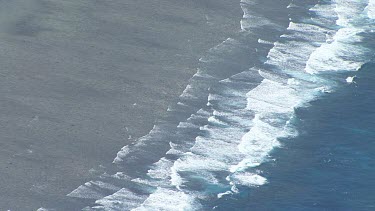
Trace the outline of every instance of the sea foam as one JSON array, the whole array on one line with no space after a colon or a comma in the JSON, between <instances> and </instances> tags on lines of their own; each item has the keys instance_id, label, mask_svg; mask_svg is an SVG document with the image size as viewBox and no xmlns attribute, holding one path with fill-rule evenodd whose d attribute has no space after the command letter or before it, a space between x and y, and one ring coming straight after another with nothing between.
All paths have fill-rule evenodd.
<instances>
[{"instance_id":1,"label":"sea foam","mask_svg":"<svg viewBox=\"0 0 375 211\"><path fill-rule=\"evenodd\" d=\"M369 50L362 45L363 34L371 33L374 15L374 0L335 0L330 3L322 3L306 9L311 17L300 19L293 18L286 29L279 25L269 17L264 17L251 8L258 5L253 1L241 1L244 14L241 24L242 33L247 34L262 27L285 32L273 43L259 36L254 40L259 47L270 47L264 63L228 77L221 78L212 71L208 73L204 68L198 70L181 96L177 109L168 112L190 108L193 112L176 125L176 135L172 136L165 128L157 126L146 136L142 137L137 143L123 148L114 161L117 165L129 167L128 162L136 158L143 162L141 155L152 154L146 146L162 144L170 148L165 154L149 164L147 172L139 171L137 177L119 173L109 177L123 182L130 188L120 187L93 181L81 186L71 193L71 197L84 197L97 199L95 209L100 210L122 209L145 210L202 210L202 204L212 196L220 200L228 195L235 195L245 188L254 188L272 182L257 168L267 162L273 162L272 151L282 146L284 140L299 135L293 124L296 109L306 106L312 101L337 89L346 79L337 80L327 74L356 71L370 59ZM200 59L203 65L222 61L221 56L243 47L237 39L228 39ZM297 2L287 7L290 12L301 8ZM112 195L103 195L103 189L114 191ZM195 107L200 100L206 100L201 107ZM345 81L353 82L355 77L349 78Z\"/></svg>"}]
</instances>

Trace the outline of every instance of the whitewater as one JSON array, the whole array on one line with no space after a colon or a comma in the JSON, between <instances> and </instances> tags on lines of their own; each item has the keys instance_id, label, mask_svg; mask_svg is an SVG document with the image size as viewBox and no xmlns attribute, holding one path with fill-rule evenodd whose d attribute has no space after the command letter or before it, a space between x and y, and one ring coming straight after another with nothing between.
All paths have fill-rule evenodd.
<instances>
[{"instance_id":1,"label":"whitewater","mask_svg":"<svg viewBox=\"0 0 375 211\"><path fill-rule=\"evenodd\" d=\"M207 55L200 59L200 67L192 78L176 104L168 107L168 117L154 126L150 133L130 145L124 146L118 153L113 162L118 166L118 172L104 174L95 181L89 181L70 193L69 197L93 200L95 204L90 204L82 210L200 210L219 209L218 204L225 203L225 199L265 185L272 182L259 167L266 163L273 163L277 160L271 155L275 149L288 150L283 148L283 143L291 140L300 134L296 126L297 119L296 108L309 108L311 102L330 95L344 86L355 83L357 71L365 64L372 60L374 55L372 47L363 44L374 35L375 13L375 0L285 1L280 2L282 20L272 17L272 11L263 14L256 9L273 2L269 1L242 0L240 4L244 13L241 23L241 30L237 36L228 39L208 51Z\"/></svg>"}]
</instances>

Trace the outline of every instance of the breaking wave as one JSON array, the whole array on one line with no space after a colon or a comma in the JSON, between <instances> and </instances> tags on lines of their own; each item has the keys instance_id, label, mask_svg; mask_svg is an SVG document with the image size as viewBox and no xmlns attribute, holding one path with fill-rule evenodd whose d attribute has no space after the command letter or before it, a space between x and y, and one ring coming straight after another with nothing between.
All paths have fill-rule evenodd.
<instances>
[{"instance_id":1,"label":"breaking wave","mask_svg":"<svg viewBox=\"0 0 375 211\"><path fill-rule=\"evenodd\" d=\"M193 210L211 208L208 202L239 193L244 189L255 188L270 182L257 167L266 162L274 162L271 151L282 146L284 140L298 136L298 131L294 128L295 108L306 107L315 99L333 92L348 82L344 78L350 76L373 57L372 50L364 45L364 40L372 36L375 17L375 0L336 0L315 2L311 5L303 1L281 1L278 18L273 15L271 0L241 1L244 14L241 24L241 31L234 37L209 50L206 56L200 59L200 67L182 94L178 103L168 109L169 116L165 121L155 126L149 134L139 139L135 144L126 146L118 153L113 162L122 170L114 174L104 174L96 181L91 181L79 187L67 196L95 200L95 205L87 207L83 210Z\"/></svg>"}]
</instances>

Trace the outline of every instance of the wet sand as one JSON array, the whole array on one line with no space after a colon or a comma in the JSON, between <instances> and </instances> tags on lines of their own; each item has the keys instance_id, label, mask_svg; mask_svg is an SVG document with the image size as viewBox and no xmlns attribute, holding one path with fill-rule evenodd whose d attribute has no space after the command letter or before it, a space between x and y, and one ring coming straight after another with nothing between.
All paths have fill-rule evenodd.
<instances>
[{"instance_id":1,"label":"wet sand","mask_svg":"<svg viewBox=\"0 0 375 211\"><path fill-rule=\"evenodd\" d=\"M185 87L190 77L195 73L198 60L203 53L239 30L239 21L242 14L238 0L188 0L184 1L168 0L141 1L131 0L96 1L82 0L57 1L53 0L35 0L25 1L0 1L0 132L0 210L34 210L42 206L49 207L61 200L71 200L64 196L80 185L106 171L121 147L148 133L156 121L164 116L168 105L173 104Z\"/></svg>"}]
</instances>

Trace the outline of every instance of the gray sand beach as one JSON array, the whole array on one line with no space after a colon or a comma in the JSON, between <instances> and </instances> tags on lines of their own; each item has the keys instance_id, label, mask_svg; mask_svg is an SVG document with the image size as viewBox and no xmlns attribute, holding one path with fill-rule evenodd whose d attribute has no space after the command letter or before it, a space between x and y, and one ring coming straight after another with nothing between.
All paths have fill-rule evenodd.
<instances>
[{"instance_id":1,"label":"gray sand beach","mask_svg":"<svg viewBox=\"0 0 375 211\"><path fill-rule=\"evenodd\" d=\"M117 152L125 145L148 133L158 119L164 116L169 105L175 102L196 70L198 60L202 54L239 30L239 23L242 13L239 0L155 0L151 1L119 0L104 1L96 0L25 0L6 1L0 0L0 179L0 210L35 210L41 207L48 207L59 201L70 200L66 195L80 185L101 174L109 168Z\"/></svg>"}]
</instances>

